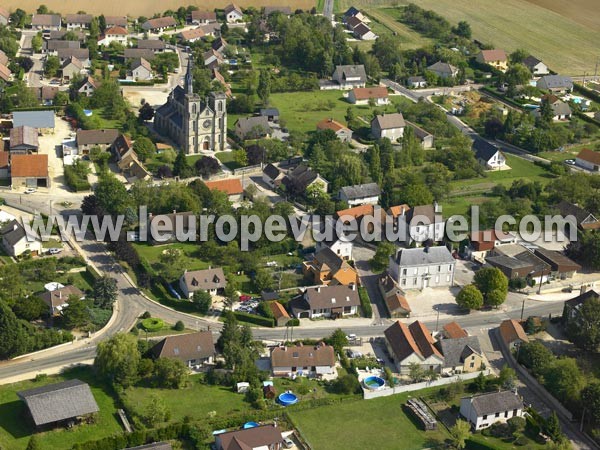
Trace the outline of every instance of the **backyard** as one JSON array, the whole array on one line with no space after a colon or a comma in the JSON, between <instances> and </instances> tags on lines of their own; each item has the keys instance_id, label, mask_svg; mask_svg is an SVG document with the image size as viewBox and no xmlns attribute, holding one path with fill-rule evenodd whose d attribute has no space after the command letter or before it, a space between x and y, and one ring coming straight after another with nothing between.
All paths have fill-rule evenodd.
<instances>
[{"instance_id":1,"label":"backyard","mask_svg":"<svg viewBox=\"0 0 600 450\"><path fill-rule=\"evenodd\" d=\"M26 409L24 403L18 399L16 392L76 378L88 383L100 410L98 414L96 423L88 425L78 425L71 429L58 429L40 433L40 448L50 450L71 449L74 443L98 439L123 431L116 417L117 407L108 387L96 380L91 369L86 367L73 369L61 375L49 377L39 381L25 381L0 387L0 448L10 450L17 450L26 449L34 426L26 416Z\"/></svg>"}]
</instances>

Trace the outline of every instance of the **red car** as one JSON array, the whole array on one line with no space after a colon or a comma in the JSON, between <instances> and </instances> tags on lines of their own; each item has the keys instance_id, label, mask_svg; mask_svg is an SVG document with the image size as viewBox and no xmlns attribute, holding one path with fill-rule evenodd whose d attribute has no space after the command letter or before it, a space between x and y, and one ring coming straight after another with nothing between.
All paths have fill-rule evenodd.
<instances>
[{"instance_id":1,"label":"red car","mask_svg":"<svg viewBox=\"0 0 600 450\"><path fill-rule=\"evenodd\" d=\"M239 298L240 302L245 302L251 300L252 297L248 295L240 295Z\"/></svg>"}]
</instances>

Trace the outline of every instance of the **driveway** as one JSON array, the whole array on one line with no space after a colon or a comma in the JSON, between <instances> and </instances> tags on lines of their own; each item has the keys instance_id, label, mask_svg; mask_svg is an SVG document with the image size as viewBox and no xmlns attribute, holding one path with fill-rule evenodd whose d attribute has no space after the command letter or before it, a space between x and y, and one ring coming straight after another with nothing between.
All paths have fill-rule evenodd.
<instances>
[{"instance_id":1,"label":"driveway","mask_svg":"<svg viewBox=\"0 0 600 450\"><path fill-rule=\"evenodd\" d=\"M378 287L378 281L379 275L374 273L370 268L369 261L373 258L375 251L369 248L355 245L353 249L353 259L360 278L361 284L366 290L370 298L373 309L373 317L374 323L383 323L383 319L388 318L389 316Z\"/></svg>"}]
</instances>

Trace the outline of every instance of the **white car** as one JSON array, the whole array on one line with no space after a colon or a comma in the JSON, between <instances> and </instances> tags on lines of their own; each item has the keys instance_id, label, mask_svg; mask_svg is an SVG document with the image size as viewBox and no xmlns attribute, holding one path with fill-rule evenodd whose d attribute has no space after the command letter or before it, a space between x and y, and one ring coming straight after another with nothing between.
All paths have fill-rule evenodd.
<instances>
[{"instance_id":1,"label":"white car","mask_svg":"<svg viewBox=\"0 0 600 450\"><path fill-rule=\"evenodd\" d=\"M62 248L50 248L48 251L49 254L53 255L58 254L62 252Z\"/></svg>"},{"instance_id":2,"label":"white car","mask_svg":"<svg viewBox=\"0 0 600 450\"><path fill-rule=\"evenodd\" d=\"M29 188L24 191L25 194L32 194L36 192L37 192L37 190L33 188Z\"/></svg>"},{"instance_id":3,"label":"white car","mask_svg":"<svg viewBox=\"0 0 600 450\"><path fill-rule=\"evenodd\" d=\"M294 447L294 442L289 438L284 438L283 443L283 444L286 449L290 449Z\"/></svg>"}]
</instances>

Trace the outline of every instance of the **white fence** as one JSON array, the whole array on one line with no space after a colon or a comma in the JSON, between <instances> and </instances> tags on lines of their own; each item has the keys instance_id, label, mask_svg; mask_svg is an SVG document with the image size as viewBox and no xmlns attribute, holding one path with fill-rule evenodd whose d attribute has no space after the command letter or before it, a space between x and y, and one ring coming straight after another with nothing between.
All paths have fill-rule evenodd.
<instances>
[{"instance_id":1,"label":"white fence","mask_svg":"<svg viewBox=\"0 0 600 450\"><path fill-rule=\"evenodd\" d=\"M446 385L476 378L481 373L486 376L493 372L489 369L485 370L471 373L460 374L450 377L440 378L434 381L428 381L404 385L400 385L392 387L386 387L375 390L369 390L363 386L363 399L370 399L388 396L406 392L415 391L427 388Z\"/></svg>"}]
</instances>

